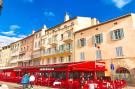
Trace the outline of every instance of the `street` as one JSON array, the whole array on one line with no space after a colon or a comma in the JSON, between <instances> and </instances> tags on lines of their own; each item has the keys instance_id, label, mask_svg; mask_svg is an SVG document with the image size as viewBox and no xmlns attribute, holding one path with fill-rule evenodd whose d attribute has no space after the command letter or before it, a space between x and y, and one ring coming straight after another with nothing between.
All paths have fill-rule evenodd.
<instances>
[{"instance_id":1,"label":"street","mask_svg":"<svg viewBox=\"0 0 135 89\"><path fill-rule=\"evenodd\" d=\"M7 88L4 87L4 89L17 89L22 89L22 86L18 84L14 83L9 83L0 81L0 84L3 85L7 85L9 87ZM55 89L53 88L44 87L38 86L34 86L34 89ZM131 86L129 86L127 87L122 89L135 89L135 87ZM3 89L3 88L0 87L0 89Z\"/></svg>"},{"instance_id":2,"label":"street","mask_svg":"<svg viewBox=\"0 0 135 89\"><path fill-rule=\"evenodd\" d=\"M13 83L9 83L0 81L1 87L0 88L1 89L22 89L22 86L19 84ZM54 89L52 88L44 87L38 86L34 86L34 88L32 89ZM7 85L8 87L9 88L3 87L2 87L4 84L4 86Z\"/></svg>"}]
</instances>

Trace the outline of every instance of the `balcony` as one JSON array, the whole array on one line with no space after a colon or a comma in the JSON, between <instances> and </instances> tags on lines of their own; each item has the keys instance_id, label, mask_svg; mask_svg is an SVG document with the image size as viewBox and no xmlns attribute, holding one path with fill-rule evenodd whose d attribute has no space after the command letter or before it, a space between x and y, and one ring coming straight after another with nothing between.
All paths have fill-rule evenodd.
<instances>
[{"instance_id":1,"label":"balcony","mask_svg":"<svg viewBox=\"0 0 135 89\"><path fill-rule=\"evenodd\" d=\"M9 62L12 63L17 63L18 61L18 59L13 59Z\"/></svg>"},{"instance_id":2,"label":"balcony","mask_svg":"<svg viewBox=\"0 0 135 89\"><path fill-rule=\"evenodd\" d=\"M23 51L19 52L20 55L24 55L26 52L27 51Z\"/></svg>"},{"instance_id":3,"label":"balcony","mask_svg":"<svg viewBox=\"0 0 135 89\"><path fill-rule=\"evenodd\" d=\"M72 42L73 41L72 37L73 39L72 35L66 35L68 36L64 36L63 41L66 43Z\"/></svg>"},{"instance_id":4,"label":"balcony","mask_svg":"<svg viewBox=\"0 0 135 89\"><path fill-rule=\"evenodd\" d=\"M52 39L49 43L49 45L56 46L58 41L55 39L53 41Z\"/></svg>"},{"instance_id":5,"label":"balcony","mask_svg":"<svg viewBox=\"0 0 135 89\"><path fill-rule=\"evenodd\" d=\"M36 53L32 55L32 57L33 59L40 58L41 54L39 53L36 54Z\"/></svg>"},{"instance_id":6,"label":"balcony","mask_svg":"<svg viewBox=\"0 0 135 89\"><path fill-rule=\"evenodd\" d=\"M14 56L18 56L19 54L19 52L12 52L11 56L14 57Z\"/></svg>"},{"instance_id":7,"label":"balcony","mask_svg":"<svg viewBox=\"0 0 135 89\"><path fill-rule=\"evenodd\" d=\"M50 52L44 52L42 55L42 57L52 57L63 56L68 55L72 53L72 49L65 49L63 50L54 50Z\"/></svg>"},{"instance_id":8,"label":"balcony","mask_svg":"<svg viewBox=\"0 0 135 89\"><path fill-rule=\"evenodd\" d=\"M41 49L45 49L45 45L41 45L40 48Z\"/></svg>"}]
</instances>

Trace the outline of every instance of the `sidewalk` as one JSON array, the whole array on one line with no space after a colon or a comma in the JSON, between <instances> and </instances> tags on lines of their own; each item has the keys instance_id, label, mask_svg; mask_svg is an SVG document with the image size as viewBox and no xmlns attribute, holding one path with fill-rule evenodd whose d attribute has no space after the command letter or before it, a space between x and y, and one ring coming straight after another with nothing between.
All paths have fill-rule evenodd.
<instances>
[{"instance_id":1,"label":"sidewalk","mask_svg":"<svg viewBox=\"0 0 135 89\"><path fill-rule=\"evenodd\" d=\"M22 89L22 86L19 84L6 82L0 81L0 85L7 85L8 87L8 89ZM35 84L34 89L54 89L54 88L44 87L46 86L42 87L44 86L36 86ZM57 88L55 88L55 89L56 89Z\"/></svg>"}]
</instances>

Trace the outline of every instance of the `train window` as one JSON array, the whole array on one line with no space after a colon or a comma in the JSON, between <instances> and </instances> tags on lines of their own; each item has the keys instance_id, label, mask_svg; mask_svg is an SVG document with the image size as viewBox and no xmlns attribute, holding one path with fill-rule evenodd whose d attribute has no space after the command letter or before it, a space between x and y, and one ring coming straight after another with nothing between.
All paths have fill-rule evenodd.
<instances>
[{"instance_id":1,"label":"train window","mask_svg":"<svg viewBox=\"0 0 135 89\"><path fill-rule=\"evenodd\" d=\"M80 73L78 72L70 72L69 77L71 79L79 79L80 77Z\"/></svg>"},{"instance_id":2,"label":"train window","mask_svg":"<svg viewBox=\"0 0 135 89\"><path fill-rule=\"evenodd\" d=\"M99 79L100 81L101 77L105 76L105 73L103 72L98 71L97 73L96 71L97 79Z\"/></svg>"},{"instance_id":3,"label":"train window","mask_svg":"<svg viewBox=\"0 0 135 89\"><path fill-rule=\"evenodd\" d=\"M46 78L48 78L48 73L43 73L43 76Z\"/></svg>"},{"instance_id":4,"label":"train window","mask_svg":"<svg viewBox=\"0 0 135 89\"><path fill-rule=\"evenodd\" d=\"M64 72L53 72L52 74L53 78L62 79L66 79L66 73Z\"/></svg>"}]
</instances>

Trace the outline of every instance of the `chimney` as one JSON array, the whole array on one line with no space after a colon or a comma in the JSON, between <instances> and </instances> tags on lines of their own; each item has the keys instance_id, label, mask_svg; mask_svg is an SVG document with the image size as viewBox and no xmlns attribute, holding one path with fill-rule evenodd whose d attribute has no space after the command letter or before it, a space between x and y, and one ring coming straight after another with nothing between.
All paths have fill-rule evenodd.
<instances>
[{"instance_id":1,"label":"chimney","mask_svg":"<svg viewBox=\"0 0 135 89\"><path fill-rule=\"evenodd\" d=\"M69 20L70 18L68 13L66 12L64 19L64 22Z\"/></svg>"},{"instance_id":2,"label":"chimney","mask_svg":"<svg viewBox=\"0 0 135 89\"><path fill-rule=\"evenodd\" d=\"M35 32L35 30L32 30L32 34L36 33Z\"/></svg>"},{"instance_id":3,"label":"chimney","mask_svg":"<svg viewBox=\"0 0 135 89\"><path fill-rule=\"evenodd\" d=\"M45 31L48 29L46 25L44 24L42 28L42 36L45 35Z\"/></svg>"},{"instance_id":4,"label":"chimney","mask_svg":"<svg viewBox=\"0 0 135 89\"><path fill-rule=\"evenodd\" d=\"M43 29L47 30L47 27L44 23L43 28Z\"/></svg>"}]
</instances>

